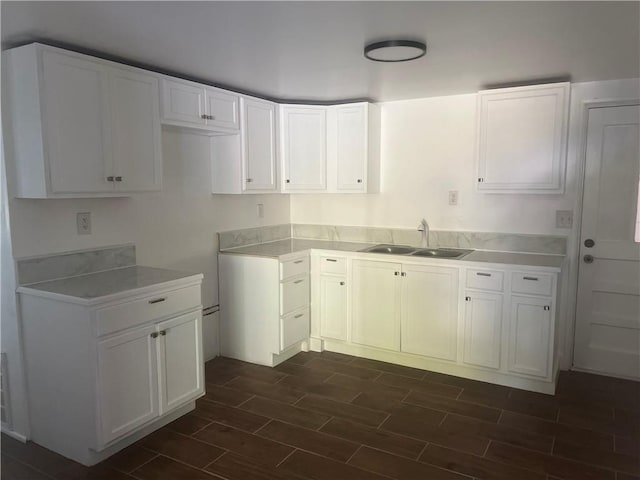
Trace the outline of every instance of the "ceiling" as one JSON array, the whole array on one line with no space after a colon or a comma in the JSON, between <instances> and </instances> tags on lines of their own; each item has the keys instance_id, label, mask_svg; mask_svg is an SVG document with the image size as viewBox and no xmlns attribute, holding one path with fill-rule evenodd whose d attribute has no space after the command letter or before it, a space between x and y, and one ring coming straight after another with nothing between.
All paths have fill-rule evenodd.
<instances>
[{"instance_id":1,"label":"ceiling","mask_svg":"<svg viewBox=\"0 0 640 480\"><path fill-rule=\"evenodd\" d=\"M473 92L490 85L513 84L550 79L569 79L573 82L640 77L640 2L206 2L1 2L1 25L3 48L39 40L120 58L159 70L271 98L319 101L361 99L384 101ZM428 55L414 62L389 64L374 63L363 58L363 45L378 40L398 37L427 40Z\"/></svg>"}]
</instances>

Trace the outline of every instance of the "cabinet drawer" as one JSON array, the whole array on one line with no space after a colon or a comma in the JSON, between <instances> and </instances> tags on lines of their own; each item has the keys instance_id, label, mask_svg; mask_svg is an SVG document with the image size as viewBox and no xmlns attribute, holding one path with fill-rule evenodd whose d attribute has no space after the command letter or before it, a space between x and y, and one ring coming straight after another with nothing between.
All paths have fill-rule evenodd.
<instances>
[{"instance_id":1,"label":"cabinet drawer","mask_svg":"<svg viewBox=\"0 0 640 480\"><path fill-rule=\"evenodd\" d=\"M281 315L285 315L292 311L309 305L309 276L301 276L282 283L281 288Z\"/></svg>"},{"instance_id":2,"label":"cabinet drawer","mask_svg":"<svg viewBox=\"0 0 640 480\"><path fill-rule=\"evenodd\" d=\"M346 259L341 257L327 256L320 256L320 269L321 273L346 274Z\"/></svg>"},{"instance_id":3,"label":"cabinet drawer","mask_svg":"<svg viewBox=\"0 0 640 480\"><path fill-rule=\"evenodd\" d=\"M201 303L201 293L200 284L160 294L150 295L140 299L100 309L96 311L97 330L98 336L104 335L141 324L187 310L199 307Z\"/></svg>"},{"instance_id":4,"label":"cabinet drawer","mask_svg":"<svg viewBox=\"0 0 640 480\"><path fill-rule=\"evenodd\" d=\"M466 287L484 290L501 291L503 290L503 279L504 275L503 272L492 270L468 269L466 272Z\"/></svg>"},{"instance_id":5,"label":"cabinet drawer","mask_svg":"<svg viewBox=\"0 0 640 480\"><path fill-rule=\"evenodd\" d=\"M309 337L310 320L308 308L285 316L280 318L280 345L281 351L284 350L292 345Z\"/></svg>"},{"instance_id":6,"label":"cabinet drawer","mask_svg":"<svg viewBox=\"0 0 640 480\"><path fill-rule=\"evenodd\" d=\"M299 275L305 273L309 273L309 256L298 258L280 263L280 279L285 280L291 277Z\"/></svg>"},{"instance_id":7,"label":"cabinet drawer","mask_svg":"<svg viewBox=\"0 0 640 480\"><path fill-rule=\"evenodd\" d=\"M553 280L553 275L533 273L513 272L512 277L511 292L539 295L552 296Z\"/></svg>"}]
</instances>

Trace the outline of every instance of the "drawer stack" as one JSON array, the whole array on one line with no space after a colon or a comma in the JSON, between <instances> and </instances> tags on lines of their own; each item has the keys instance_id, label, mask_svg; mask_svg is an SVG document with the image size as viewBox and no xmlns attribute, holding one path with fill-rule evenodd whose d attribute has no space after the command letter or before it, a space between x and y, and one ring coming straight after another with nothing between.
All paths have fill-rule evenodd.
<instances>
[{"instance_id":1,"label":"drawer stack","mask_svg":"<svg viewBox=\"0 0 640 480\"><path fill-rule=\"evenodd\" d=\"M308 255L298 257L280 262L280 348L281 352L298 342L309 337L310 316L309 311L310 302L309 271L309 259Z\"/></svg>"}]
</instances>

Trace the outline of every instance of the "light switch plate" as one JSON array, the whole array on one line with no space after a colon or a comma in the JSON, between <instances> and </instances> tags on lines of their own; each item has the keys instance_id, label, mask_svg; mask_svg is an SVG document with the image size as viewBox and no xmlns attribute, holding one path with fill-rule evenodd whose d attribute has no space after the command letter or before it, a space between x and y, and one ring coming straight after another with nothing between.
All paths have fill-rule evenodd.
<instances>
[{"instance_id":1,"label":"light switch plate","mask_svg":"<svg viewBox=\"0 0 640 480\"><path fill-rule=\"evenodd\" d=\"M572 228L573 220L573 211L569 210L556 210L556 228Z\"/></svg>"},{"instance_id":2,"label":"light switch plate","mask_svg":"<svg viewBox=\"0 0 640 480\"><path fill-rule=\"evenodd\" d=\"M457 205L458 203L458 191L449 191L448 196L448 201L449 205Z\"/></svg>"}]
</instances>

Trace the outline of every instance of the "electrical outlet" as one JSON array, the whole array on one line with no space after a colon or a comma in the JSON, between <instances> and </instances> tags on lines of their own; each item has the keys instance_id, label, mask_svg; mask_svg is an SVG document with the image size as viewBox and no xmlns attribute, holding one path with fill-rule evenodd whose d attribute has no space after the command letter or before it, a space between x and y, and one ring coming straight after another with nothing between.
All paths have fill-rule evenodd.
<instances>
[{"instance_id":1,"label":"electrical outlet","mask_svg":"<svg viewBox=\"0 0 640 480\"><path fill-rule=\"evenodd\" d=\"M257 204L257 217L260 218L264 218L264 205L262 204Z\"/></svg>"},{"instance_id":2,"label":"electrical outlet","mask_svg":"<svg viewBox=\"0 0 640 480\"><path fill-rule=\"evenodd\" d=\"M458 191L449 191L448 196L448 201L449 205L457 205L458 203Z\"/></svg>"},{"instance_id":3,"label":"electrical outlet","mask_svg":"<svg viewBox=\"0 0 640 480\"><path fill-rule=\"evenodd\" d=\"M573 211L569 210L556 210L556 228L572 228L573 220Z\"/></svg>"},{"instance_id":4,"label":"electrical outlet","mask_svg":"<svg viewBox=\"0 0 640 480\"><path fill-rule=\"evenodd\" d=\"M80 235L84 235L91 234L91 212L79 212L76 219L77 225L77 233Z\"/></svg>"}]
</instances>

